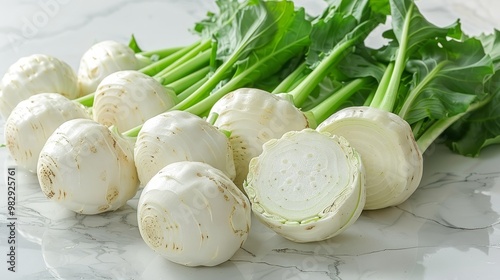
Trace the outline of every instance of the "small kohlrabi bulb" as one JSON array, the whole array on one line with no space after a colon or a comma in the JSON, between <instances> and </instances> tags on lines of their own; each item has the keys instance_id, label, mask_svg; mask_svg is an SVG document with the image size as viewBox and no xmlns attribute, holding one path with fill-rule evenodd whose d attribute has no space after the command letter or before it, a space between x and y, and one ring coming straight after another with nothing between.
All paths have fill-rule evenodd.
<instances>
[{"instance_id":1,"label":"small kohlrabi bulb","mask_svg":"<svg viewBox=\"0 0 500 280\"><path fill-rule=\"evenodd\" d=\"M93 108L93 116L94 120L107 126L114 126L118 131L123 132L142 124L150 118L168 110L176 104L177 98L174 92L168 89L155 79L140 72L131 70L125 70L113 73L104 78L99 85L95 93Z\"/></svg>"},{"instance_id":2,"label":"small kohlrabi bulb","mask_svg":"<svg viewBox=\"0 0 500 280\"><path fill-rule=\"evenodd\" d=\"M218 129L203 119L197 116L187 112L174 110L159 115L152 118L145 122L140 131L137 138L134 149L134 156L137 170L141 184L144 185L161 169L165 166L171 163L181 161L195 161L207 163L225 173L230 179L234 179L236 175L232 149L230 145L228 137Z\"/></svg>"},{"instance_id":3,"label":"small kohlrabi bulb","mask_svg":"<svg viewBox=\"0 0 500 280\"><path fill-rule=\"evenodd\" d=\"M235 184L243 190L243 184L248 172L248 164L252 158L259 155L262 151L262 145L271 139L280 138L285 132L296 130L301 130L308 127L308 121L304 114L294 106L291 100L282 97L259 89L241 88L226 95L217 102L212 108L209 114L216 114L217 118L213 125L219 128L231 132L230 138L230 142L233 149L233 154L236 167L236 173Z\"/></svg>"},{"instance_id":4,"label":"small kohlrabi bulb","mask_svg":"<svg viewBox=\"0 0 500 280\"><path fill-rule=\"evenodd\" d=\"M367 195L365 209L370 210L379 209L397 205L407 200L417 188L421 180L423 171L423 157L413 135L411 127L404 119L393 113L370 107L362 106L358 107L349 107L336 112L318 126L316 130L345 137L361 156L366 170L366 189Z\"/></svg>"},{"instance_id":5,"label":"small kohlrabi bulb","mask_svg":"<svg viewBox=\"0 0 500 280\"><path fill-rule=\"evenodd\" d=\"M0 113L5 120L17 104L33 95L41 93L58 93L70 99L73 99L79 96L77 77L70 65L52 56L41 54L36 54L25 57L22 57L10 66L0 82Z\"/></svg>"},{"instance_id":6,"label":"small kohlrabi bulb","mask_svg":"<svg viewBox=\"0 0 500 280\"><path fill-rule=\"evenodd\" d=\"M139 183L133 159L133 143L107 127L92 120L86 119L74 119L66 122L56 129L53 134L49 137L40 154L37 169L38 180L44 194L50 199L56 201L68 209L83 214L96 214L115 210L126 204L137 192Z\"/></svg>"},{"instance_id":7,"label":"small kohlrabi bulb","mask_svg":"<svg viewBox=\"0 0 500 280\"><path fill-rule=\"evenodd\" d=\"M60 94L54 93L40 93L20 102L14 109L6 121L4 130L6 145L12 157L18 165L32 172L36 172L38 158L41 150L48 138L60 125L69 120L79 118L91 118L85 107L80 104L70 100Z\"/></svg>"},{"instance_id":8,"label":"small kohlrabi bulb","mask_svg":"<svg viewBox=\"0 0 500 280\"><path fill-rule=\"evenodd\" d=\"M251 226L251 211L248 199L228 177L221 171L205 163L184 161L170 164L159 171L147 184L141 194L138 205L138 226L142 237L146 244L160 255L173 262L188 266L214 266L229 260L246 240Z\"/></svg>"},{"instance_id":9,"label":"small kohlrabi bulb","mask_svg":"<svg viewBox=\"0 0 500 280\"><path fill-rule=\"evenodd\" d=\"M123 70L137 70L141 67L141 63L131 48L124 44L110 40L106 40L93 45L84 53L80 61L78 72L78 82L81 96L83 96L94 92L101 81L107 76L112 73Z\"/></svg>"},{"instance_id":10,"label":"small kohlrabi bulb","mask_svg":"<svg viewBox=\"0 0 500 280\"><path fill-rule=\"evenodd\" d=\"M260 221L280 235L295 242L309 242L325 240L339 234L355 222L362 212L365 201L364 168L360 157L344 138L321 133L308 128L300 131L292 131L285 134L279 139L273 139L264 144L262 154L252 159L250 163L248 178L244 187L251 203L253 212Z\"/></svg>"}]
</instances>

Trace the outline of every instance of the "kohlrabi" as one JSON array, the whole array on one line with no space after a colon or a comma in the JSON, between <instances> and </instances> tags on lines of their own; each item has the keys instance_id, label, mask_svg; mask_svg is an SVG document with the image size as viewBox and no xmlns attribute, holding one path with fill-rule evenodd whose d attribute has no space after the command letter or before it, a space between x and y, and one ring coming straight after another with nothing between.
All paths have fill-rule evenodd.
<instances>
[{"instance_id":1,"label":"kohlrabi","mask_svg":"<svg viewBox=\"0 0 500 280\"><path fill-rule=\"evenodd\" d=\"M176 104L176 95L172 90L168 89L155 79L140 72L132 70L116 71L109 75L100 82L95 93L92 111L94 120L107 126L115 126L121 133L128 130L143 123L150 118L168 110Z\"/></svg>"},{"instance_id":2,"label":"kohlrabi","mask_svg":"<svg viewBox=\"0 0 500 280\"><path fill-rule=\"evenodd\" d=\"M205 163L184 161L169 164L163 168L147 183L140 196L137 210L139 231L143 239L148 246L160 255L173 262L188 266L214 266L229 260L247 239L251 224L251 211L248 199L223 172Z\"/></svg>"},{"instance_id":3,"label":"kohlrabi","mask_svg":"<svg viewBox=\"0 0 500 280\"><path fill-rule=\"evenodd\" d=\"M70 99L73 99L79 96L77 81L77 77L70 65L52 56L41 54L35 54L21 58L10 66L0 82L0 113L5 120L19 102L39 93L58 93Z\"/></svg>"},{"instance_id":4,"label":"kohlrabi","mask_svg":"<svg viewBox=\"0 0 500 280\"><path fill-rule=\"evenodd\" d=\"M133 158L133 143L129 140L105 126L89 119L74 119L66 122L57 128L48 139L40 153L37 168L38 181L42 190L46 197L61 204L68 209L81 214L96 214L115 210L121 207L136 194L139 184L138 178Z\"/></svg>"},{"instance_id":5,"label":"kohlrabi","mask_svg":"<svg viewBox=\"0 0 500 280\"><path fill-rule=\"evenodd\" d=\"M279 139L273 139L264 144L262 153L250 161L248 177L244 185L245 190L251 202L253 211L259 220L276 232L286 238L296 242L309 242L325 240L339 234L355 222L363 210L365 199L364 171L361 159L357 152L352 148L344 138L320 133L312 129L287 132Z\"/></svg>"},{"instance_id":6,"label":"kohlrabi","mask_svg":"<svg viewBox=\"0 0 500 280\"><path fill-rule=\"evenodd\" d=\"M294 130L301 130L308 127L308 121L302 112L294 106L291 100L267 92L262 90L247 88L241 88L226 95L217 102L211 109L210 114L216 117L214 124L217 128L232 132L229 138L233 151L233 155L236 168L235 184L243 190L243 184L248 172L248 165L251 159L262 152L262 145L268 141L275 138L280 138L284 133Z\"/></svg>"},{"instance_id":7,"label":"kohlrabi","mask_svg":"<svg viewBox=\"0 0 500 280\"><path fill-rule=\"evenodd\" d=\"M20 102L14 109L7 119L5 125L4 131L6 144L10 154L18 166L22 167L32 172L36 172L38 157L42 148L49 137L60 125L69 120L79 118L84 118L91 119L90 115L82 105L71 100L57 93L40 93Z\"/></svg>"},{"instance_id":8,"label":"kohlrabi","mask_svg":"<svg viewBox=\"0 0 500 280\"><path fill-rule=\"evenodd\" d=\"M169 164L180 161L195 161L207 163L221 171L233 181L236 175L233 154L227 135L205 120L197 116L187 112L181 111L170 111L154 117L145 122L137 137L134 149L134 157L137 170L141 184L146 185L149 180L161 169Z\"/></svg>"},{"instance_id":9,"label":"kohlrabi","mask_svg":"<svg viewBox=\"0 0 500 280\"><path fill-rule=\"evenodd\" d=\"M88 95L94 92L101 81L110 74L122 70L137 70L144 66L131 48L124 44L110 40L106 40L95 44L86 51L81 58L77 74L80 93L80 96Z\"/></svg>"}]
</instances>

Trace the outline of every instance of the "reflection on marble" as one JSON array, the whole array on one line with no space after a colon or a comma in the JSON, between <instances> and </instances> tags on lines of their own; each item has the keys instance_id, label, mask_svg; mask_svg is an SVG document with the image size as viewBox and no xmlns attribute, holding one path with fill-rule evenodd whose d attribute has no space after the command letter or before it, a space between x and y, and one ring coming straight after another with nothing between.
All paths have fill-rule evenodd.
<instances>
[{"instance_id":1,"label":"reflection on marble","mask_svg":"<svg viewBox=\"0 0 500 280\"><path fill-rule=\"evenodd\" d=\"M322 242L307 244L296 244L281 238L254 220L248 240L230 261L216 267L188 268L169 262L153 253L141 239L137 226L136 213L137 196L124 207L116 212L93 216L76 215L45 199L38 186L36 176L18 169L17 178L17 273L7 272L8 235L6 207L6 168L14 165L4 149L0 149L0 258L0 279L272 279L500 279L500 168L500 147L487 148L479 158L467 158L452 154L444 147L437 145L431 147L425 155L424 178L417 192L407 201L399 206L377 211L365 211L356 223L339 236ZM104 1L42 0L38 1L2 1L0 12L0 72L4 72L8 66L21 56L37 52L57 55L76 68L81 53L93 43L105 39L114 39L125 43L133 32L145 48L151 49L190 43L193 37L187 30L212 6L212 1L193 0L147 1L116 0ZM471 1L449 0L440 1L420 0L421 9L434 22L446 25L461 16L465 31L478 33L500 27L500 22L494 13L500 9L500 2L492 0ZM296 1L315 12L321 11L322 1L304 1Z\"/></svg>"}]
</instances>

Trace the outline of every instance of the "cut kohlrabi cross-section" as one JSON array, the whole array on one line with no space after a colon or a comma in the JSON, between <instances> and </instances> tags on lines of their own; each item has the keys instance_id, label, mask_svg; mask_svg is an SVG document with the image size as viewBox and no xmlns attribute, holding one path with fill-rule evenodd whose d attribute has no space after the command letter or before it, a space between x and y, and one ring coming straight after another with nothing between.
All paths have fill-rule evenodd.
<instances>
[{"instance_id":1,"label":"cut kohlrabi cross-section","mask_svg":"<svg viewBox=\"0 0 500 280\"><path fill-rule=\"evenodd\" d=\"M321 133L311 129L305 129L301 131L292 131L285 134L279 139L273 139L264 144L262 154L252 159L250 163L248 177L244 187L252 205L253 213L266 225L280 235L295 242L310 242L324 240L339 234L356 221L362 211L365 201L364 171L362 162L358 154L348 143L344 138Z\"/></svg>"}]
</instances>

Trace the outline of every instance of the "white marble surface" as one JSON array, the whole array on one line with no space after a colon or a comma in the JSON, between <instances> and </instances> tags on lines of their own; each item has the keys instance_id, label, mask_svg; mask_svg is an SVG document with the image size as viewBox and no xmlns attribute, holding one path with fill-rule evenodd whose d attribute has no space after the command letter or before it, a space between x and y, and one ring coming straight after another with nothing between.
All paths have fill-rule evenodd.
<instances>
[{"instance_id":1,"label":"white marble surface","mask_svg":"<svg viewBox=\"0 0 500 280\"><path fill-rule=\"evenodd\" d=\"M6 175L7 167L14 165L4 149L0 150L0 279L245 279L500 279L500 147L493 147L484 151L480 158L467 158L455 155L442 146L431 146L425 156L424 178L416 193L404 204L384 210L364 212L358 221L341 235L323 242L310 244L296 244L279 237L254 220L249 239L230 261L213 268L189 268L174 264L156 255L145 245L139 234L135 213L137 200L133 199L119 211L95 216L76 215L45 199L40 190L35 176L18 169L17 180L17 262L15 274L7 271L8 236ZM149 49L187 44L194 38L188 31L194 21L201 18L213 2L206 0L134 1L128 0L96 1L46 0L34 1L22 0L16 1L0 0L0 74L19 57L35 53L45 53L57 56L76 68L81 54L93 43L111 38L125 43L133 32L144 48ZM430 19L439 24L447 24L460 17L466 31L473 34L500 27L500 2L496 0L446 0L442 1L420 0L419 7ZM318 12L322 3L304 0L300 2Z\"/></svg>"}]
</instances>

